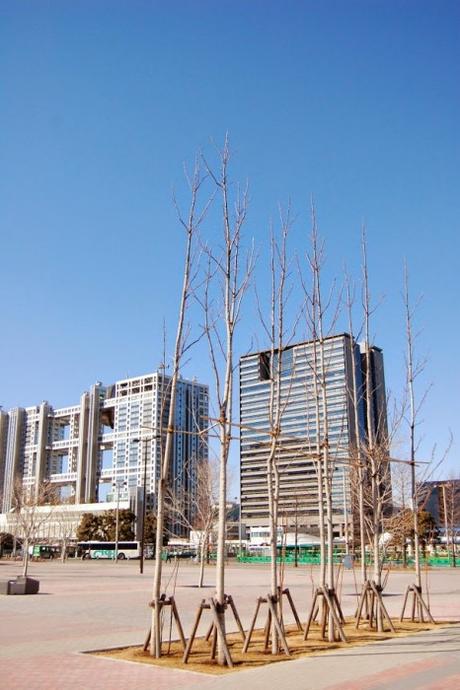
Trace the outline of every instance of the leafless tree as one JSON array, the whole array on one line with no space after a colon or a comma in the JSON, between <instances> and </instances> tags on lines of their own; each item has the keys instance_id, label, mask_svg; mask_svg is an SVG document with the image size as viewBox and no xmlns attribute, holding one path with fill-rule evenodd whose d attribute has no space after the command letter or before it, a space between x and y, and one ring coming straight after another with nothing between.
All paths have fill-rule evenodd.
<instances>
[{"instance_id":1,"label":"leafless tree","mask_svg":"<svg viewBox=\"0 0 460 690\"><path fill-rule=\"evenodd\" d=\"M364 390L366 439L361 445L361 458L367 478L364 494L365 509L364 513L367 533L372 546L373 560L373 582L371 586L375 588L376 595L370 598L376 610L370 613L370 620L376 621L378 631L383 631L385 611L381 598L383 557L382 550L382 528L385 514L391 503L391 487L390 454L391 441L400 422L400 413L394 413L390 432L385 411L388 405L375 406L381 411L375 416L374 396L384 396L384 391L379 389L379 383L374 383L370 323L376 308L371 303L369 284L366 232L363 226L361 239L362 255L362 298L364 333L364 363L365 373Z\"/></svg>"},{"instance_id":2,"label":"leafless tree","mask_svg":"<svg viewBox=\"0 0 460 690\"><path fill-rule=\"evenodd\" d=\"M304 281L305 306L311 337L313 354L310 365L313 382L313 392L315 416L315 433L310 454L313 459L317 477L319 534L320 542L320 587L317 592L322 615L327 617L328 640L332 642L339 636L344 639L340 621L341 617L340 606L335 594L334 565L333 553L334 545L334 509L333 502L334 476L337 465L337 450L331 448L329 434L328 400L327 389L328 358L326 340L328 334L333 329L337 319L340 300L334 305L334 284L326 298L323 293L322 272L324 257L324 248L319 239L315 207L312 202L311 209L312 224L311 235L311 247L308 258L312 284L311 290L307 289ZM316 601L315 597L306 631L307 636ZM329 329L325 326L327 316L330 323Z\"/></svg>"},{"instance_id":3,"label":"leafless tree","mask_svg":"<svg viewBox=\"0 0 460 690\"><path fill-rule=\"evenodd\" d=\"M67 500L59 503L56 507L53 513L53 522L55 526L56 535L59 540L61 551L61 561L64 563L67 557L68 546L72 538L75 536L78 525L78 520L67 507L74 504L74 497L72 497Z\"/></svg>"},{"instance_id":4,"label":"leafless tree","mask_svg":"<svg viewBox=\"0 0 460 690\"><path fill-rule=\"evenodd\" d=\"M407 264L404 264L404 299L406 330L406 366L407 388L409 403L409 414L408 418L409 432L409 450L411 478L411 508L413 515L414 545L414 550L416 585L421 595L422 589L422 581L420 560L418 517L418 506L416 472L416 426L418 413L423 400L417 406L415 398L415 381L424 368L424 362L414 362L414 344L413 321L414 311L411 307L409 292L409 282Z\"/></svg>"},{"instance_id":5,"label":"leafless tree","mask_svg":"<svg viewBox=\"0 0 460 690\"><path fill-rule=\"evenodd\" d=\"M420 557L420 515L419 511L420 505L420 498L418 488L420 484L417 480L416 455L417 449L416 430L420 410L424 402L427 392L416 402L415 382L425 368L425 360L416 361L414 344L416 336L413 329L413 320L417 305L413 307L410 301L408 268L405 261L404 266L404 285L403 296L405 316L406 336L406 382L408 410L405 416L409 429L409 459L408 463L410 468L410 509L412 521L412 532L414 552L415 572L415 583L409 586L405 596L401 618L404 616L405 607L409 596L412 595L412 621L416 610L421 623L424 619L424 612L431 621L433 621L429 608L423 596L422 587L422 579ZM426 475L428 468L422 472ZM404 539L404 552L405 550L405 537Z\"/></svg>"},{"instance_id":6,"label":"leafless tree","mask_svg":"<svg viewBox=\"0 0 460 690\"><path fill-rule=\"evenodd\" d=\"M277 561L279 522L280 470L278 462L283 436L282 423L283 415L289 400L289 378L284 376L283 360L286 347L293 335L286 335L285 314L289 288L287 284L288 275L287 240L291 222L288 208L287 213L280 212L280 241L276 240L272 231L270 268L271 280L271 300L269 321L264 318L260 303L258 307L261 322L270 344L268 380L269 398L268 421L268 450L266 463L269 524L269 539L271 563L270 585L272 600L278 615L281 615ZM272 654L279 653L279 643L277 631L277 621L272 620Z\"/></svg>"},{"instance_id":7,"label":"leafless tree","mask_svg":"<svg viewBox=\"0 0 460 690\"><path fill-rule=\"evenodd\" d=\"M177 385L180 374L181 365L186 354L194 343L186 320L189 303L194 291L195 268L193 263L197 232L207 212L210 200L206 201L203 206L199 208L199 197L204 178L200 164L201 159L197 158L192 174L186 173L190 194L190 203L187 216L183 216L176 202L178 217L185 235L185 246L181 293L175 342L167 393L169 404L168 420L162 445L162 453L159 479L157 485L157 512L156 553L153 588L151 637L150 638L150 654L158 659L161 655L161 627L160 604L162 580L162 564L161 555L165 525L165 500L173 453L175 435L176 431L174 426Z\"/></svg>"},{"instance_id":8,"label":"leafless tree","mask_svg":"<svg viewBox=\"0 0 460 690\"><path fill-rule=\"evenodd\" d=\"M61 554L60 556L63 563L67 560L68 554L68 546L72 537L74 533L75 524L69 520L67 516L62 516L65 518L60 522L59 531L59 538L61 550Z\"/></svg>"},{"instance_id":9,"label":"leafless tree","mask_svg":"<svg viewBox=\"0 0 460 690\"><path fill-rule=\"evenodd\" d=\"M403 566L405 567L407 563L407 537L412 535L412 529L408 535L407 530L407 519L408 509L411 513L411 470L410 463L393 463L391 470L393 508L391 517L386 522L386 531L390 532L391 536L391 545L398 544L401 548Z\"/></svg>"},{"instance_id":10,"label":"leafless tree","mask_svg":"<svg viewBox=\"0 0 460 690\"><path fill-rule=\"evenodd\" d=\"M227 466L232 438L234 378L235 371L234 350L235 330L238 324L243 300L249 284L253 263L252 251L244 261L242 254L242 230L246 219L248 204L248 189L238 190L233 198L229 176L230 148L227 135L223 147L219 152L219 170L215 173L210 165L206 164L208 172L214 182L220 198L222 229L220 245L206 246L205 251L208 258L208 268L202 304L207 338L215 386L215 392L218 408L218 416L214 423L218 436L219 478L218 528L217 537L216 590L217 614L220 629L225 636L225 554L227 483ZM225 665L225 651L219 635L217 655L219 664Z\"/></svg>"},{"instance_id":11,"label":"leafless tree","mask_svg":"<svg viewBox=\"0 0 460 690\"><path fill-rule=\"evenodd\" d=\"M312 318L314 353L313 365L314 369L313 373L315 385L316 413L317 445L318 466L323 470L318 473L318 482L323 481L322 473L324 476L324 496L326 508L327 571L326 577L328 589L334 591L334 570L333 547L334 543L333 526L333 507L332 503L334 466L334 461L330 454L327 388L326 378L327 368L325 345L325 315L330 301L324 301L322 289L321 272L323 257L323 250L319 243L316 220L316 211L312 205L312 227L310 263L313 281L312 300ZM332 643L335 639L334 619L331 609L328 613L328 638Z\"/></svg>"},{"instance_id":12,"label":"leafless tree","mask_svg":"<svg viewBox=\"0 0 460 690\"><path fill-rule=\"evenodd\" d=\"M188 476L187 485L191 487L188 495L179 495L177 491L169 489L166 501L168 516L173 524L179 525L187 530L196 534L198 545L199 568L198 587L203 588L205 567L209 545L217 523L218 512L217 508L218 494L218 468L214 459L210 458L193 463L193 468L189 465L183 470Z\"/></svg>"},{"instance_id":13,"label":"leafless tree","mask_svg":"<svg viewBox=\"0 0 460 690\"><path fill-rule=\"evenodd\" d=\"M360 549L360 566L362 585L367 581L366 549L365 506L364 496L365 492L365 483L367 479L361 451L361 435L359 415L359 406L362 401L362 391L358 387L358 378L356 360L353 352L351 359L352 369L352 388L350 392L352 398L353 426L354 442L350 444L350 466L352 495L357 498L357 507L352 512L354 517L358 512L358 522ZM354 344L355 340L355 334L352 315L354 297L349 277L346 273L345 280L349 332Z\"/></svg>"},{"instance_id":14,"label":"leafless tree","mask_svg":"<svg viewBox=\"0 0 460 690\"><path fill-rule=\"evenodd\" d=\"M29 548L40 535L45 525L52 517L56 504L56 494L55 489L49 482L43 482L36 487L26 487L20 479L16 479L13 488L12 510L9 516L9 522L14 526L14 533L22 539L23 555L23 576L27 576L29 561Z\"/></svg>"}]
</instances>

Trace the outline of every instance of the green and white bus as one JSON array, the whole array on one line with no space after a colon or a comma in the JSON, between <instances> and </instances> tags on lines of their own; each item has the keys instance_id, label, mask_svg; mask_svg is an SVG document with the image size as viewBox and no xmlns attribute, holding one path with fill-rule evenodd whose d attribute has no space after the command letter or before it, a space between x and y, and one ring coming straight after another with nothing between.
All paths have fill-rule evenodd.
<instances>
[{"instance_id":1,"label":"green and white bus","mask_svg":"<svg viewBox=\"0 0 460 690\"><path fill-rule=\"evenodd\" d=\"M82 559L115 559L116 547L116 542L88 541L82 541L77 544L78 552ZM140 543L137 541L118 541L118 552L117 556L118 560L135 559L140 557Z\"/></svg>"}]
</instances>

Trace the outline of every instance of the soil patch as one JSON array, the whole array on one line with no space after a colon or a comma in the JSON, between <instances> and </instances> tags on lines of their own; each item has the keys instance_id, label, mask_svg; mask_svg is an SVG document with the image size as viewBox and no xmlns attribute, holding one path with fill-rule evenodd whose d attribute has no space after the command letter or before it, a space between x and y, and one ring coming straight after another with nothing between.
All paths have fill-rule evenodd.
<instances>
[{"instance_id":1,"label":"soil patch","mask_svg":"<svg viewBox=\"0 0 460 690\"><path fill-rule=\"evenodd\" d=\"M227 641L234 664L233 668L219 666L216 661L210 659L210 644L204 637L196 638L188 664L182 662L183 649L180 643L176 641L163 643L163 655L159 660L151 657L148 651L144 652L142 646L129 647L92 652L94 655L134 662L150 664L163 667L194 671L209 674L223 674L249 669L302 657L313 656L335 650L365 645L373 642L409 636L440 627L440 625L393 621L396 631L395 633L388 632L380 633L367 629L365 625L356 630L354 619L349 618L343 628L349 643L330 643L321 639L319 626L312 625L307 641L303 641L303 633L299 632L295 626L286 626L286 635L291 656L287 657L284 653L276 655L264 652L264 629L254 631L248 653L242 654L242 638L238 633L227 634ZM447 627L451 622L441 624Z\"/></svg>"}]
</instances>

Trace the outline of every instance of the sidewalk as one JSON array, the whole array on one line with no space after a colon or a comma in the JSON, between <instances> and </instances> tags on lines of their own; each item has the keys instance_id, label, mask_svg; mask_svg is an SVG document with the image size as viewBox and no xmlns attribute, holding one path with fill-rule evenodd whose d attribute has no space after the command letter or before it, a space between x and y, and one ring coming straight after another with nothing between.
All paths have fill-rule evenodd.
<instances>
[{"instance_id":1,"label":"sidewalk","mask_svg":"<svg viewBox=\"0 0 460 690\"><path fill-rule=\"evenodd\" d=\"M89 687L104 690L153 690L210 687L214 690L270 690L403 690L460 690L460 624L414 636L277 664L218 677L179 670L172 670L87 655L83 651L142 643L149 620L150 563L146 575L139 576L135 563L114 564L78 562L66 564L50 563L34 565L30 574L41 579L41 594L29 597L0 597L0 663L2 686L6 690L84 690ZM264 592L267 573L264 568L241 567L228 568L228 585L242 614L243 624L247 625L256 595ZM460 571L439 571L430 575L431 598L434 616L460 620ZM191 564L181 568L175 592L186 634L190 628L197 602L213 592L212 588L201 590L193 587L197 570ZM300 569L287 571L286 579L304 620L309 602L310 588L306 580L307 572ZM402 591L411 574L395 574L386 603L394 616L400 609ZM354 584L348 572L344 584L343 598L346 610L354 607ZM0 577L9 577L17 572L17 566L0 564ZM207 581L213 582L211 570ZM302 600L308 590L308 601Z\"/></svg>"}]
</instances>

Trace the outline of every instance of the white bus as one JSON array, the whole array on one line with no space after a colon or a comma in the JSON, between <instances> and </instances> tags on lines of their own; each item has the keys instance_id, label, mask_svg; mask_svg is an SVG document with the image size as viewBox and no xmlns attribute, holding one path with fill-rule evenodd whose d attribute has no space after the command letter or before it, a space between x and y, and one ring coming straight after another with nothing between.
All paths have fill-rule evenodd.
<instances>
[{"instance_id":1,"label":"white bus","mask_svg":"<svg viewBox=\"0 0 460 690\"><path fill-rule=\"evenodd\" d=\"M78 554L84 559L115 559L116 546L116 542L90 541L84 541L77 544ZM117 556L118 560L133 559L140 558L140 543L137 541L118 541L118 552Z\"/></svg>"}]
</instances>

